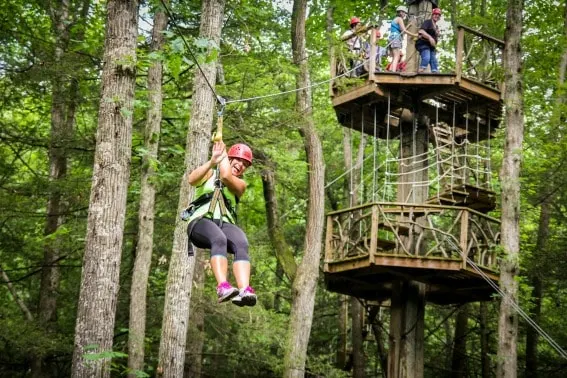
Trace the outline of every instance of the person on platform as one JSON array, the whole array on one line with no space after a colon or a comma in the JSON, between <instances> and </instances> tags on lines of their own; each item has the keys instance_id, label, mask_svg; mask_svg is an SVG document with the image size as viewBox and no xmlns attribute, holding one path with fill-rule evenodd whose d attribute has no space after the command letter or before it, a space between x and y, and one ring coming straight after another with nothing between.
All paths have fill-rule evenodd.
<instances>
[{"instance_id":1,"label":"person on platform","mask_svg":"<svg viewBox=\"0 0 567 378\"><path fill-rule=\"evenodd\" d=\"M398 65L400 61L403 42L403 34L407 34L416 38L418 35L414 33L408 31L405 25L404 21L408 16L408 11L406 6L398 6L396 10L396 16L391 22L390 34L388 40L388 47L393 59L391 63L389 71L394 72L398 72Z\"/></svg>"},{"instance_id":2,"label":"person on platform","mask_svg":"<svg viewBox=\"0 0 567 378\"><path fill-rule=\"evenodd\" d=\"M350 54L349 61L350 70L354 70L350 76L355 77L359 76L363 73L364 69L362 65L363 63L362 57L363 53L363 47L365 43L363 31L364 27L361 23L358 17L355 16L350 19L350 29L344 32L341 37L341 41L345 41Z\"/></svg>"},{"instance_id":3,"label":"person on platform","mask_svg":"<svg viewBox=\"0 0 567 378\"><path fill-rule=\"evenodd\" d=\"M419 74L425 72L430 65L431 73L438 73L439 71L436 51L436 47L440 33L437 24L440 18L441 14L440 8L434 8L432 11L431 19L425 20L418 31L418 39L416 42L416 50L419 51L421 59L418 70Z\"/></svg>"}]
</instances>

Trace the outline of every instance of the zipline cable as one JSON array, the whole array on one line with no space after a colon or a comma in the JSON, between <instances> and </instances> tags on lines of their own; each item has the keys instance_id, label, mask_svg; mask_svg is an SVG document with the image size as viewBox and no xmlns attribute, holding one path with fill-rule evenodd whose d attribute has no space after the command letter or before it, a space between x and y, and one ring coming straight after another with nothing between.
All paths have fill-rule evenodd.
<instances>
[{"instance_id":1,"label":"zipline cable","mask_svg":"<svg viewBox=\"0 0 567 378\"><path fill-rule=\"evenodd\" d=\"M562 358L567 359L567 352L548 334L532 319L521 308L516 302L515 300L501 290L498 285L493 282L469 257L465 255L455 243L451 239L447 239L448 242L453 245L453 247L482 278L502 297L502 300L508 301L518 314L544 338L559 354Z\"/></svg>"},{"instance_id":2,"label":"zipline cable","mask_svg":"<svg viewBox=\"0 0 567 378\"><path fill-rule=\"evenodd\" d=\"M173 25L181 38L184 44L205 80L209 88L214 95L217 102L223 107L226 103L223 98L218 95L215 90L213 86L212 86L193 52L190 47L184 36L181 32L181 30L176 21L175 18L169 9L164 0L160 0L161 3Z\"/></svg>"}]
</instances>

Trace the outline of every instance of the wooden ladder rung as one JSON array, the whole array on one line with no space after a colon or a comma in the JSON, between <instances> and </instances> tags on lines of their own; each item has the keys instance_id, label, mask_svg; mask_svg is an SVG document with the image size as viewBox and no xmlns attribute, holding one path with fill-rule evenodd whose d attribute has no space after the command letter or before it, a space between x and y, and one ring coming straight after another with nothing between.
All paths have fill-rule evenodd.
<instances>
[{"instance_id":1,"label":"wooden ladder rung","mask_svg":"<svg viewBox=\"0 0 567 378\"><path fill-rule=\"evenodd\" d=\"M438 142L442 142L446 145L449 144L447 145L452 145L452 141L448 139L436 136L437 145L438 144L440 143Z\"/></svg>"},{"instance_id":2,"label":"wooden ladder rung","mask_svg":"<svg viewBox=\"0 0 567 378\"><path fill-rule=\"evenodd\" d=\"M437 126L433 127L433 129L434 133L444 134L448 136L452 134L452 133L450 129Z\"/></svg>"}]
</instances>

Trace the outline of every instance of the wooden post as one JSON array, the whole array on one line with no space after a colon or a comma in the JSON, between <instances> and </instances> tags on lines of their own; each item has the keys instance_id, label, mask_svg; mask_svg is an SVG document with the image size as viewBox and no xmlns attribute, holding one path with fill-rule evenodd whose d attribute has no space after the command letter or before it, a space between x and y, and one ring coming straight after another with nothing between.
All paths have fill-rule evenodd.
<instances>
[{"instance_id":1,"label":"wooden post","mask_svg":"<svg viewBox=\"0 0 567 378\"><path fill-rule=\"evenodd\" d=\"M464 38L465 30L460 26L458 27L457 36L456 56L455 67L455 73L456 75L455 82L458 83L461 81L462 71L463 58L464 50Z\"/></svg>"},{"instance_id":2,"label":"wooden post","mask_svg":"<svg viewBox=\"0 0 567 378\"><path fill-rule=\"evenodd\" d=\"M328 262L332 260L333 258L333 253L331 239L332 241L333 229L333 221L332 216L328 215L327 218L326 236L325 239L325 257L324 261L325 265L325 270L326 270Z\"/></svg>"},{"instance_id":3,"label":"wooden post","mask_svg":"<svg viewBox=\"0 0 567 378\"><path fill-rule=\"evenodd\" d=\"M369 81L373 82L375 81L376 59L377 46L376 45L376 31L375 27L370 29L371 34L370 39L370 46L368 70L368 77Z\"/></svg>"},{"instance_id":4,"label":"wooden post","mask_svg":"<svg viewBox=\"0 0 567 378\"><path fill-rule=\"evenodd\" d=\"M334 97L334 89L333 89L335 82L335 78L337 74L337 61L336 56L335 47L332 46L330 50L330 75L331 79L329 83L329 93L330 97Z\"/></svg>"},{"instance_id":5,"label":"wooden post","mask_svg":"<svg viewBox=\"0 0 567 378\"><path fill-rule=\"evenodd\" d=\"M462 210L461 217L460 243L460 247L463 253L463 264L461 268L466 269L467 265L468 249L467 251L468 237L468 228L469 212L466 210ZM477 252L480 253L480 251Z\"/></svg>"},{"instance_id":6,"label":"wooden post","mask_svg":"<svg viewBox=\"0 0 567 378\"><path fill-rule=\"evenodd\" d=\"M378 237L378 220L379 222L378 205L373 203L371 211L371 238L369 256L369 263L374 264L375 262L375 255L377 247Z\"/></svg>"}]
</instances>

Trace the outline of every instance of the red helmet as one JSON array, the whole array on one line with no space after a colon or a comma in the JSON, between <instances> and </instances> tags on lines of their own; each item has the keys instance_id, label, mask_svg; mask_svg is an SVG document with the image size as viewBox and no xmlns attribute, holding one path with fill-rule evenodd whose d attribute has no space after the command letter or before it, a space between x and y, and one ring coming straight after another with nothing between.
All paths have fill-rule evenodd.
<instances>
[{"instance_id":1,"label":"red helmet","mask_svg":"<svg viewBox=\"0 0 567 378\"><path fill-rule=\"evenodd\" d=\"M350 25L352 26L354 24L360 23L360 19L357 17L352 17L350 20Z\"/></svg>"},{"instance_id":2,"label":"red helmet","mask_svg":"<svg viewBox=\"0 0 567 378\"><path fill-rule=\"evenodd\" d=\"M232 145L228 151L228 157L231 158L239 158L247 161L251 166L253 158L252 150L247 145L239 143L239 144Z\"/></svg>"},{"instance_id":3,"label":"red helmet","mask_svg":"<svg viewBox=\"0 0 567 378\"><path fill-rule=\"evenodd\" d=\"M436 15L441 15L441 13L442 13L440 8L436 8L432 10L432 15L438 14Z\"/></svg>"}]
</instances>

